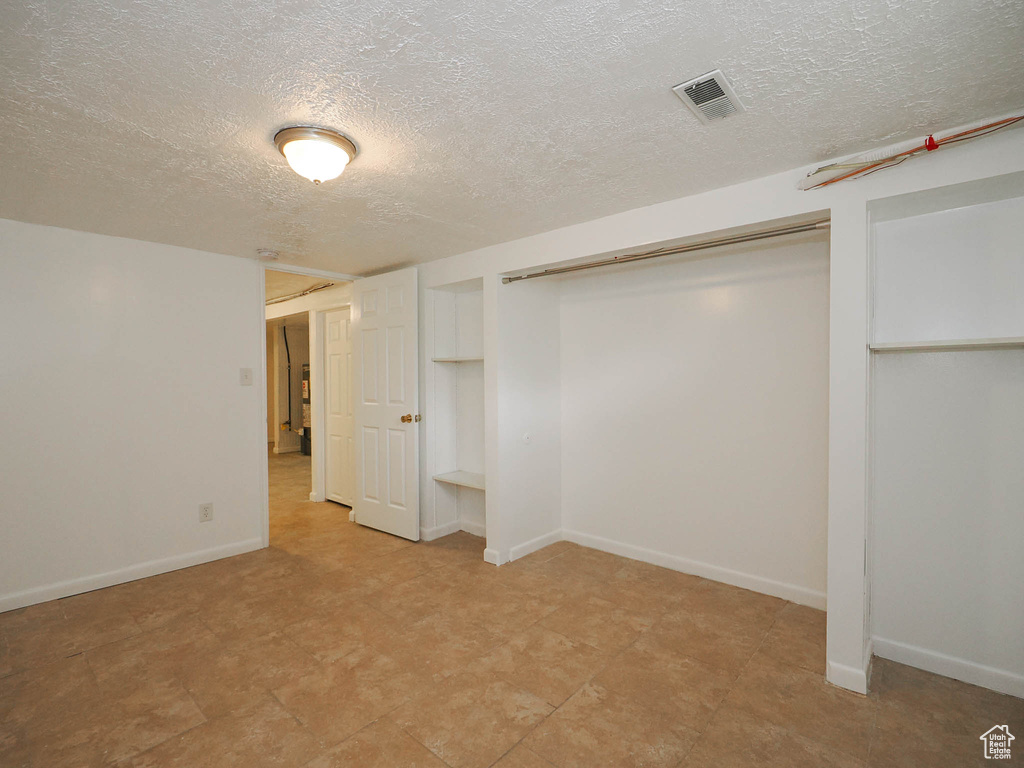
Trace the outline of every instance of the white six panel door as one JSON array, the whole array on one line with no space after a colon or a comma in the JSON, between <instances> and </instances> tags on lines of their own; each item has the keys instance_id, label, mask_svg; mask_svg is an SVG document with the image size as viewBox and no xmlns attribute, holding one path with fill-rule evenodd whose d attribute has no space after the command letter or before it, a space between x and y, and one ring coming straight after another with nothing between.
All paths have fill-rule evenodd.
<instances>
[{"instance_id":1,"label":"white six panel door","mask_svg":"<svg viewBox=\"0 0 1024 768\"><path fill-rule=\"evenodd\" d=\"M414 267L356 281L353 286L352 316L355 404L356 481L355 518L358 523L413 540L419 540L418 401L418 340L417 273Z\"/></svg>"},{"instance_id":2,"label":"white six panel door","mask_svg":"<svg viewBox=\"0 0 1024 768\"><path fill-rule=\"evenodd\" d=\"M328 312L325 316L325 357L326 455L326 495L329 500L352 506L355 494L354 402L352 396L352 362L350 308Z\"/></svg>"}]
</instances>

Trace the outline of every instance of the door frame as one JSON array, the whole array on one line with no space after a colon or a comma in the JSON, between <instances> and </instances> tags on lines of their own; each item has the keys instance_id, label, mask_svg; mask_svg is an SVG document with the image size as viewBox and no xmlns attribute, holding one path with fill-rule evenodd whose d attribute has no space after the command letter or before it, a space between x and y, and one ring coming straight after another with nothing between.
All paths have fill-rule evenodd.
<instances>
[{"instance_id":1,"label":"door frame","mask_svg":"<svg viewBox=\"0 0 1024 768\"><path fill-rule=\"evenodd\" d=\"M267 409L267 390L266 311L266 271L270 270L323 278L340 281L354 282L359 276L274 262L258 262L258 286L256 310L259 320L260 371L256 381L259 387L257 418L264 428L259 432L258 473L261 497L261 507L260 511L262 544L264 548L270 547L269 490L269 462L266 439L268 414ZM310 335L312 344L313 330L311 326ZM311 355L311 377L313 372Z\"/></svg>"},{"instance_id":2,"label":"door frame","mask_svg":"<svg viewBox=\"0 0 1024 768\"><path fill-rule=\"evenodd\" d=\"M313 502L326 502L326 452L324 438L327 426L327 418L325 392L326 384L326 357L325 353L326 331L326 313L347 309L351 312L351 302L309 311L310 375L312 389L311 404L311 421L313 432L311 442L312 478L312 487L308 498ZM353 514L350 510L350 521Z\"/></svg>"}]
</instances>

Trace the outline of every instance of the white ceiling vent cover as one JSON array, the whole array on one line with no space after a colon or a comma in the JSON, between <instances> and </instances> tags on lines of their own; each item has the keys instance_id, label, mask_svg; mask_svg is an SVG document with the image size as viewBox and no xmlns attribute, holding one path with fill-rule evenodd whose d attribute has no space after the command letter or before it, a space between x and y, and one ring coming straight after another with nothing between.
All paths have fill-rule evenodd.
<instances>
[{"instance_id":1,"label":"white ceiling vent cover","mask_svg":"<svg viewBox=\"0 0 1024 768\"><path fill-rule=\"evenodd\" d=\"M693 112L701 122L705 124L746 110L745 109L721 70L715 70L706 74L671 88L675 93Z\"/></svg>"}]
</instances>

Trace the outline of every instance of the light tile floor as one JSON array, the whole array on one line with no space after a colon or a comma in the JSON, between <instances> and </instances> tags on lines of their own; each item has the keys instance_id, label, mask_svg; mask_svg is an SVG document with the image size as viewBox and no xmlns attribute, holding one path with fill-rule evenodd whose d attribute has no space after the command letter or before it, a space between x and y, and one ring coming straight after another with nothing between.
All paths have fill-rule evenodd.
<instances>
[{"instance_id":1,"label":"light tile floor","mask_svg":"<svg viewBox=\"0 0 1024 768\"><path fill-rule=\"evenodd\" d=\"M262 766L476 768L775 766L985 766L979 735L995 724L1009 724L1024 744L1024 701L877 659L871 696L860 697L824 683L824 614L779 600L562 542L500 569L482 562L483 541L463 533L418 545L351 524L343 506L308 503L309 459L293 456L272 457L272 545L269 549L0 615L0 767L230 768Z\"/></svg>"}]
</instances>

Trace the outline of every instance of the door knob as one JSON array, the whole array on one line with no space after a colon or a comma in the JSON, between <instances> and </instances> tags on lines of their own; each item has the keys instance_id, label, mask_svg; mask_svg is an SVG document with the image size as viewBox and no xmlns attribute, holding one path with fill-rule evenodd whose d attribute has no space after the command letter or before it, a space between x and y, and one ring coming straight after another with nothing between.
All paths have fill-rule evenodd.
<instances>
[{"instance_id":1,"label":"door knob","mask_svg":"<svg viewBox=\"0 0 1024 768\"><path fill-rule=\"evenodd\" d=\"M413 421L413 417L410 413L405 415L401 416L401 422L404 423L410 423Z\"/></svg>"}]
</instances>

